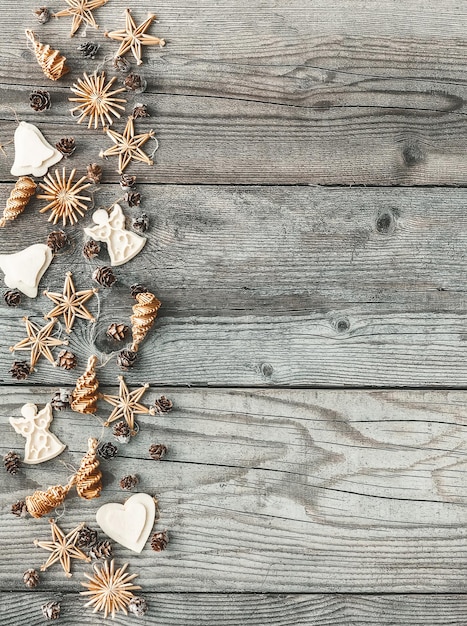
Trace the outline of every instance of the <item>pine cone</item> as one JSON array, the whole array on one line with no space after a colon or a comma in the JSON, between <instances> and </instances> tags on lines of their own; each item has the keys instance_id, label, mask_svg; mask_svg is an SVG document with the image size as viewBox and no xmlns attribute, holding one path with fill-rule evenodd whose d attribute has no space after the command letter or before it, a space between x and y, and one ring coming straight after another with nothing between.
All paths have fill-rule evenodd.
<instances>
[{"instance_id":1,"label":"pine cone","mask_svg":"<svg viewBox=\"0 0 467 626\"><path fill-rule=\"evenodd\" d=\"M18 454L13 451L9 451L4 457L4 466L7 472L12 475L16 475L18 473L20 464L20 458Z\"/></svg>"},{"instance_id":2,"label":"pine cone","mask_svg":"<svg viewBox=\"0 0 467 626\"><path fill-rule=\"evenodd\" d=\"M29 98L29 102L32 109L37 112L42 112L50 109L51 105L50 93L47 91L38 89L31 92Z\"/></svg>"},{"instance_id":3,"label":"pine cone","mask_svg":"<svg viewBox=\"0 0 467 626\"><path fill-rule=\"evenodd\" d=\"M66 370L70 370L75 368L77 364L77 359L75 355L71 352L63 348L58 354L56 362L55 361L56 365Z\"/></svg>"},{"instance_id":4,"label":"pine cone","mask_svg":"<svg viewBox=\"0 0 467 626\"><path fill-rule=\"evenodd\" d=\"M138 192L134 191L130 191L125 194L125 201L128 203L129 207L139 206L141 202L141 194Z\"/></svg>"},{"instance_id":5,"label":"pine cone","mask_svg":"<svg viewBox=\"0 0 467 626\"><path fill-rule=\"evenodd\" d=\"M121 188L125 191L128 191L134 187L136 180L136 176L134 176L127 174L122 174L120 178L120 184Z\"/></svg>"},{"instance_id":6,"label":"pine cone","mask_svg":"<svg viewBox=\"0 0 467 626\"><path fill-rule=\"evenodd\" d=\"M143 617L148 609L147 603L145 599L139 596L133 596L130 600L128 604L128 612L132 613L138 617Z\"/></svg>"},{"instance_id":7,"label":"pine cone","mask_svg":"<svg viewBox=\"0 0 467 626\"><path fill-rule=\"evenodd\" d=\"M45 618L50 621L54 620L59 619L60 615L60 603L53 601L49 601L49 602L41 606L42 612Z\"/></svg>"},{"instance_id":8,"label":"pine cone","mask_svg":"<svg viewBox=\"0 0 467 626\"><path fill-rule=\"evenodd\" d=\"M68 238L66 233L62 230L56 230L58 231L53 231L49 233L46 241L47 245L52 251L55 254L63 248L68 242Z\"/></svg>"},{"instance_id":9,"label":"pine cone","mask_svg":"<svg viewBox=\"0 0 467 626\"><path fill-rule=\"evenodd\" d=\"M24 572L23 577L23 581L26 586L27 587L31 589L36 587L38 585L39 581L39 576L38 572L34 569L29 569Z\"/></svg>"},{"instance_id":10,"label":"pine cone","mask_svg":"<svg viewBox=\"0 0 467 626\"><path fill-rule=\"evenodd\" d=\"M81 549L92 548L97 544L98 535L97 531L92 529L85 525L79 532L76 544L77 547Z\"/></svg>"},{"instance_id":11,"label":"pine cone","mask_svg":"<svg viewBox=\"0 0 467 626\"><path fill-rule=\"evenodd\" d=\"M118 449L112 442L101 443L97 450L98 455L105 460L109 460L113 458L117 455Z\"/></svg>"},{"instance_id":12,"label":"pine cone","mask_svg":"<svg viewBox=\"0 0 467 626\"><path fill-rule=\"evenodd\" d=\"M131 63L125 58L120 56L116 56L114 59L113 64L115 69L123 74L124 74L128 73L131 69Z\"/></svg>"},{"instance_id":13,"label":"pine cone","mask_svg":"<svg viewBox=\"0 0 467 626\"><path fill-rule=\"evenodd\" d=\"M38 20L41 24L45 24L46 23L50 20L51 14L50 10L46 6L42 6L35 9L34 12Z\"/></svg>"},{"instance_id":14,"label":"pine cone","mask_svg":"<svg viewBox=\"0 0 467 626\"><path fill-rule=\"evenodd\" d=\"M121 369L125 371L129 370L133 366L136 361L137 357L137 353L128 349L124 349L118 353L117 358L117 366L121 368Z\"/></svg>"},{"instance_id":15,"label":"pine cone","mask_svg":"<svg viewBox=\"0 0 467 626\"><path fill-rule=\"evenodd\" d=\"M19 500L11 506L11 513L17 517L26 517L28 514L28 512L25 500Z\"/></svg>"},{"instance_id":16,"label":"pine cone","mask_svg":"<svg viewBox=\"0 0 467 626\"><path fill-rule=\"evenodd\" d=\"M21 303L21 293L17 290L7 290L4 294L4 299L6 303L9 307L15 307L20 305Z\"/></svg>"},{"instance_id":17,"label":"pine cone","mask_svg":"<svg viewBox=\"0 0 467 626\"><path fill-rule=\"evenodd\" d=\"M113 323L109 325L109 326L106 332L107 336L116 341L123 341L125 338L129 330L128 326L122 323Z\"/></svg>"},{"instance_id":18,"label":"pine cone","mask_svg":"<svg viewBox=\"0 0 467 626\"><path fill-rule=\"evenodd\" d=\"M14 361L9 371L13 378L17 380L25 380L29 375L31 371L30 364L26 361Z\"/></svg>"},{"instance_id":19,"label":"pine cone","mask_svg":"<svg viewBox=\"0 0 467 626\"><path fill-rule=\"evenodd\" d=\"M151 547L155 552L160 552L166 549L169 541L167 529L163 531L154 533L151 540Z\"/></svg>"},{"instance_id":20,"label":"pine cone","mask_svg":"<svg viewBox=\"0 0 467 626\"><path fill-rule=\"evenodd\" d=\"M148 214L142 213L134 219L132 225L133 230L134 230L140 233L144 233L148 230L149 226L149 219L147 215Z\"/></svg>"},{"instance_id":21,"label":"pine cone","mask_svg":"<svg viewBox=\"0 0 467 626\"><path fill-rule=\"evenodd\" d=\"M121 443L129 443L131 436L130 429L126 421L123 420L116 423L113 428L113 434L116 439Z\"/></svg>"},{"instance_id":22,"label":"pine cone","mask_svg":"<svg viewBox=\"0 0 467 626\"><path fill-rule=\"evenodd\" d=\"M170 411L173 407L173 402L164 396L160 396L159 398L154 401L154 405L153 405L156 413L166 413Z\"/></svg>"},{"instance_id":23,"label":"pine cone","mask_svg":"<svg viewBox=\"0 0 467 626\"><path fill-rule=\"evenodd\" d=\"M130 286L130 291L131 295L135 300L137 295L141 293L147 293L148 291L147 287L144 285L137 283L134 284Z\"/></svg>"},{"instance_id":24,"label":"pine cone","mask_svg":"<svg viewBox=\"0 0 467 626\"><path fill-rule=\"evenodd\" d=\"M122 490L129 491L136 487L139 482L139 478L135 475L130 475L123 477L120 481L120 487Z\"/></svg>"},{"instance_id":25,"label":"pine cone","mask_svg":"<svg viewBox=\"0 0 467 626\"><path fill-rule=\"evenodd\" d=\"M58 151L61 152L64 158L68 158L70 156L74 153L76 149L76 145L74 137L65 137L59 140L55 145Z\"/></svg>"},{"instance_id":26,"label":"pine cone","mask_svg":"<svg viewBox=\"0 0 467 626\"><path fill-rule=\"evenodd\" d=\"M114 274L111 268L106 266L99 267L93 272L92 277L97 283L104 287L109 288L115 283L116 279Z\"/></svg>"},{"instance_id":27,"label":"pine cone","mask_svg":"<svg viewBox=\"0 0 467 626\"><path fill-rule=\"evenodd\" d=\"M152 444L149 449L149 453L152 459L155 460L160 461L166 454L168 449L166 445L160 444Z\"/></svg>"},{"instance_id":28,"label":"pine cone","mask_svg":"<svg viewBox=\"0 0 467 626\"><path fill-rule=\"evenodd\" d=\"M141 75L134 73L129 73L123 82L125 88L130 91L134 91L136 93L141 93L145 90L147 86L147 82Z\"/></svg>"},{"instance_id":29,"label":"pine cone","mask_svg":"<svg viewBox=\"0 0 467 626\"><path fill-rule=\"evenodd\" d=\"M100 252L100 244L92 239L90 239L84 244L83 249L83 254L87 259L91 259L97 256Z\"/></svg>"},{"instance_id":30,"label":"pine cone","mask_svg":"<svg viewBox=\"0 0 467 626\"><path fill-rule=\"evenodd\" d=\"M83 57L90 59L94 59L100 47L99 43L91 42L86 42L78 45L78 51L81 52Z\"/></svg>"},{"instance_id":31,"label":"pine cone","mask_svg":"<svg viewBox=\"0 0 467 626\"><path fill-rule=\"evenodd\" d=\"M66 409L70 408L70 398L68 390L61 388L57 391L56 391L51 401L51 405L53 409L61 411L62 409Z\"/></svg>"},{"instance_id":32,"label":"pine cone","mask_svg":"<svg viewBox=\"0 0 467 626\"><path fill-rule=\"evenodd\" d=\"M147 107L145 104L136 104L136 106L134 107L132 115L133 119L144 118L150 117Z\"/></svg>"},{"instance_id":33,"label":"pine cone","mask_svg":"<svg viewBox=\"0 0 467 626\"><path fill-rule=\"evenodd\" d=\"M94 163L87 165L87 178L95 184L96 184L100 183L102 175L102 168L99 164L95 163Z\"/></svg>"},{"instance_id":34,"label":"pine cone","mask_svg":"<svg viewBox=\"0 0 467 626\"><path fill-rule=\"evenodd\" d=\"M112 557L113 550L111 542L107 540L100 541L94 546L89 550L89 556L93 559L107 559Z\"/></svg>"}]
</instances>

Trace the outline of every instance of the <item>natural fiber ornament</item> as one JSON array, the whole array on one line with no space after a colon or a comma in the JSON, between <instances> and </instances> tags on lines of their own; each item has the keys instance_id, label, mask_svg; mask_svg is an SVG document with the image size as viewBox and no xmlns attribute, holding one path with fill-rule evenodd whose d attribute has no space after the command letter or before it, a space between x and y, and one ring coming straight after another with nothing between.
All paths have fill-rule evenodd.
<instances>
[{"instance_id":1,"label":"natural fiber ornament","mask_svg":"<svg viewBox=\"0 0 467 626\"><path fill-rule=\"evenodd\" d=\"M94 414L97 410L97 405L98 395L97 391L99 384L96 376L95 367L97 363L97 357L94 355L88 359L87 368L81 377L79 377L76 383L76 386L71 395L71 400L70 405L72 410L84 414Z\"/></svg>"},{"instance_id":2,"label":"natural fiber ornament","mask_svg":"<svg viewBox=\"0 0 467 626\"><path fill-rule=\"evenodd\" d=\"M130 602L134 596L133 591L142 587L132 584L133 579L138 576L137 574L129 575L126 571L128 564L124 564L121 568L116 569L113 560L109 564L106 560L102 566L94 565L94 576L84 574L89 582L81 583L88 590L80 593L82 595L89 596L90 600L84 605L87 607L93 607L93 613L100 611L104 611L104 618L110 615L114 619L117 612L122 611L125 615L129 614L127 610Z\"/></svg>"},{"instance_id":3,"label":"natural fiber ornament","mask_svg":"<svg viewBox=\"0 0 467 626\"><path fill-rule=\"evenodd\" d=\"M44 291L44 295L48 297L56 306L49 312L45 315L45 319L51 319L63 316L65 324L65 332L70 333L73 327L76 318L84 319L95 323L95 319L84 305L98 290L94 288L88 290L76 291L72 277L72 272L68 271L66 275L62 293Z\"/></svg>"},{"instance_id":4,"label":"natural fiber ornament","mask_svg":"<svg viewBox=\"0 0 467 626\"><path fill-rule=\"evenodd\" d=\"M131 318L133 341L130 349L136 352L140 344L146 336L149 331L152 327L157 316L157 313L162 303L150 292L136 294L137 303L133 307L133 314Z\"/></svg>"},{"instance_id":5,"label":"natural fiber ornament","mask_svg":"<svg viewBox=\"0 0 467 626\"><path fill-rule=\"evenodd\" d=\"M31 496L27 496L25 500L28 513L35 518L40 518L52 511L62 503L73 486L74 484L74 476L66 486L57 485L49 487L46 491L38 490L34 492Z\"/></svg>"},{"instance_id":6,"label":"natural fiber ornament","mask_svg":"<svg viewBox=\"0 0 467 626\"><path fill-rule=\"evenodd\" d=\"M115 145L100 153L100 157L115 156L119 157L118 173L122 174L125 169L132 160L142 162L148 165L153 165L153 161L141 148L147 141L155 136L154 130L135 136L134 121L133 116L129 116L123 135L105 126L104 130Z\"/></svg>"},{"instance_id":7,"label":"natural fiber ornament","mask_svg":"<svg viewBox=\"0 0 467 626\"><path fill-rule=\"evenodd\" d=\"M71 577L71 559L78 559L88 562L92 559L82 552L76 545L80 531L86 524L82 523L74 529L65 535L53 519L50 520L52 536L52 541L34 541L34 545L43 548L51 553L47 561L42 566L39 570L44 571L59 560L66 577Z\"/></svg>"},{"instance_id":8,"label":"natural fiber ornament","mask_svg":"<svg viewBox=\"0 0 467 626\"><path fill-rule=\"evenodd\" d=\"M49 431L49 427L53 419L52 405L48 402L43 409L38 412L37 405L30 403L26 403L21 410L22 418L9 417L9 422L16 432L26 438L25 453L23 462L27 464L36 464L44 462L56 457L65 449L66 445L61 442L54 434Z\"/></svg>"},{"instance_id":9,"label":"natural fiber ornament","mask_svg":"<svg viewBox=\"0 0 467 626\"><path fill-rule=\"evenodd\" d=\"M83 21L87 24L97 29L99 28L92 13L93 10L102 6L108 2L108 0L64 0L70 7L54 14L54 17L72 16L73 18L70 35L70 37L73 37Z\"/></svg>"},{"instance_id":10,"label":"natural fiber ornament","mask_svg":"<svg viewBox=\"0 0 467 626\"><path fill-rule=\"evenodd\" d=\"M83 458L75 477L76 483L76 488L78 495L82 498L89 500L99 497L102 489L102 474L99 468L99 461L96 456L96 452L98 444L98 440L94 438L88 439L88 450L86 454Z\"/></svg>"},{"instance_id":11,"label":"natural fiber ornament","mask_svg":"<svg viewBox=\"0 0 467 626\"><path fill-rule=\"evenodd\" d=\"M117 77L111 78L106 84L106 77L104 71L99 75L95 73L89 76L84 72L84 78L77 81L70 89L77 97L69 98L69 101L77 104L71 111L72 114L78 113L77 123L80 124L84 119L88 117L88 129L93 125L96 130L100 121L102 128L113 123L113 117L121 118L119 111L124 111L126 100L122 98L117 98L114 96L126 90L121 88L111 91L110 90Z\"/></svg>"},{"instance_id":12,"label":"natural fiber ornament","mask_svg":"<svg viewBox=\"0 0 467 626\"><path fill-rule=\"evenodd\" d=\"M72 225L78 221L77 215L83 217L88 208L85 202L91 202L91 197L79 195L83 190L91 186L91 183L85 183L88 177L84 176L73 184L73 179L77 170L73 168L67 180L66 173L66 169L63 168L61 177L59 171L55 169L55 181L50 174L45 175L44 183L39 183L39 185L46 193L36 195L38 199L43 199L50 202L40 210L40 214L50 210L51 214L48 220L56 224L61 218L64 226L66 226L68 220Z\"/></svg>"},{"instance_id":13,"label":"natural fiber ornament","mask_svg":"<svg viewBox=\"0 0 467 626\"><path fill-rule=\"evenodd\" d=\"M157 16L150 14L146 20L137 27L131 15L131 11L126 8L125 15L125 28L110 32L105 32L105 36L121 42L121 44L116 54L117 58L122 56L131 50L138 66L143 63L141 57L142 49L142 45L158 45L161 47L165 46L166 40L146 34L146 32Z\"/></svg>"},{"instance_id":14,"label":"natural fiber ornament","mask_svg":"<svg viewBox=\"0 0 467 626\"><path fill-rule=\"evenodd\" d=\"M115 395L101 394L102 399L110 404L114 407L104 426L108 426L113 422L124 418L130 429L130 433L132 436L136 434L134 421L135 415L146 414L155 415L155 410L151 407L146 407L139 402L149 387L148 383L135 390L130 392L126 384L123 376L119 376L118 379L120 383L119 388L119 394Z\"/></svg>"},{"instance_id":15,"label":"natural fiber ornament","mask_svg":"<svg viewBox=\"0 0 467 626\"><path fill-rule=\"evenodd\" d=\"M4 227L7 221L13 221L23 212L29 201L34 194L37 186L34 180L26 176L22 176L17 180L13 189L7 201L5 209L3 211L3 217L0 221L0 227Z\"/></svg>"},{"instance_id":16,"label":"natural fiber ornament","mask_svg":"<svg viewBox=\"0 0 467 626\"><path fill-rule=\"evenodd\" d=\"M42 327L40 327L30 321L28 317L22 317L26 327L27 337L9 348L10 352L26 350L31 352L30 363L31 371L34 371L35 366L40 357L43 356L51 363L55 366L55 360L50 348L52 348L67 344L67 341L61 340L51 335L57 320L52 320Z\"/></svg>"},{"instance_id":17,"label":"natural fiber ornament","mask_svg":"<svg viewBox=\"0 0 467 626\"><path fill-rule=\"evenodd\" d=\"M42 69L45 76L52 80L56 81L69 71L69 69L65 64L67 59L57 50L52 49L49 45L45 45L39 42L35 37L34 31L26 30L25 32L28 39L33 43L34 49L34 53L38 62Z\"/></svg>"}]
</instances>

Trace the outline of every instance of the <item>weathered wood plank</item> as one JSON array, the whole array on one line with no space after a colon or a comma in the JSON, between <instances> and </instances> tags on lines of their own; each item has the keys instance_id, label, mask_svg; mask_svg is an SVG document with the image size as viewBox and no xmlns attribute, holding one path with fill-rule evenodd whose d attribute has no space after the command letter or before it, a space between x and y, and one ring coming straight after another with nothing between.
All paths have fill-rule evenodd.
<instances>
[{"instance_id":1,"label":"weathered wood plank","mask_svg":"<svg viewBox=\"0 0 467 626\"><path fill-rule=\"evenodd\" d=\"M463 592L465 588L465 518L467 465L465 427L467 416L467 392L258 390L182 390L156 389L147 395L164 392L176 403L172 414L140 420L141 431L127 446L121 445L118 458L103 463L105 488L99 501L80 501L75 496L68 498L60 519L66 530L84 520L92 525L97 506L108 501L124 501L126 494L117 487L121 475L139 473L141 490L158 495L161 513L157 528L169 528L171 540L168 550L157 555L147 546L139 556L117 545L116 558L140 572L145 590L199 592ZM48 536L48 520L17 519L8 511L11 504L36 489L65 480L84 452L87 436L102 435L100 423L109 414L103 405L96 417L63 412L56 415L52 429L70 448L59 458L43 465L26 467L20 475L2 477L1 514L0 589L21 590L21 572L28 567L40 567L45 553L31 546L34 539ZM21 450L24 442L6 422L27 399L42 404L51 397L52 389L11 389L0 387L1 451ZM75 590L87 565L78 562L72 581L65 579L59 568L52 568L43 576L42 591ZM166 462L150 461L147 447L156 441L170 447Z\"/></svg>"}]
</instances>

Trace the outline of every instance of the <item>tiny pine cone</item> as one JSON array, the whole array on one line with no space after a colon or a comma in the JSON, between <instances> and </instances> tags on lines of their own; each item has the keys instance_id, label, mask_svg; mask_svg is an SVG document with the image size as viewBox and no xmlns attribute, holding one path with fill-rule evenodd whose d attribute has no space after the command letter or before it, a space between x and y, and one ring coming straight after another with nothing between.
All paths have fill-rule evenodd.
<instances>
[{"instance_id":1,"label":"tiny pine cone","mask_svg":"<svg viewBox=\"0 0 467 626\"><path fill-rule=\"evenodd\" d=\"M98 267L93 273L92 277L97 283L104 287L109 288L115 283L116 279L114 274L111 268L107 266Z\"/></svg>"},{"instance_id":2,"label":"tiny pine cone","mask_svg":"<svg viewBox=\"0 0 467 626\"><path fill-rule=\"evenodd\" d=\"M9 371L13 378L17 380L23 380L27 378L31 372L30 364L26 361L14 361Z\"/></svg>"},{"instance_id":3,"label":"tiny pine cone","mask_svg":"<svg viewBox=\"0 0 467 626\"><path fill-rule=\"evenodd\" d=\"M85 525L79 532L76 544L77 547L81 549L86 548L90 548L96 545L98 536L98 532L92 529Z\"/></svg>"},{"instance_id":4,"label":"tiny pine cone","mask_svg":"<svg viewBox=\"0 0 467 626\"><path fill-rule=\"evenodd\" d=\"M172 410L173 406L173 402L169 399L163 395L154 401L154 409L156 413L166 413Z\"/></svg>"},{"instance_id":5,"label":"tiny pine cone","mask_svg":"<svg viewBox=\"0 0 467 626\"><path fill-rule=\"evenodd\" d=\"M67 389L61 388L57 391L56 391L51 401L51 405L55 410L59 410L66 409L70 408L70 395Z\"/></svg>"},{"instance_id":6,"label":"tiny pine cone","mask_svg":"<svg viewBox=\"0 0 467 626\"><path fill-rule=\"evenodd\" d=\"M94 163L87 165L87 177L92 183L96 184L100 183L102 176L102 168L99 164L95 163Z\"/></svg>"},{"instance_id":7,"label":"tiny pine cone","mask_svg":"<svg viewBox=\"0 0 467 626\"><path fill-rule=\"evenodd\" d=\"M113 550L111 542L107 540L100 541L94 546L89 550L89 555L91 558L96 560L101 559L107 559L112 557Z\"/></svg>"},{"instance_id":8,"label":"tiny pine cone","mask_svg":"<svg viewBox=\"0 0 467 626\"><path fill-rule=\"evenodd\" d=\"M160 552L166 549L169 542L168 531L166 530L154 533L151 539L151 547L155 552Z\"/></svg>"},{"instance_id":9,"label":"tiny pine cone","mask_svg":"<svg viewBox=\"0 0 467 626\"><path fill-rule=\"evenodd\" d=\"M51 17L51 13L47 6L42 6L35 9L33 13L37 16L36 17L41 24L45 24L49 21Z\"/></svg>"},{"instance_id":10,"label":"tiny pine cone","mask_svg":"<svg viewBox=\"0 0 467 626\"><path fill-rule=\"evenodd\" d=\"M147 293L148 291L147 287L145 285L138 283L136 283L130 286L130 290L131 296L135 299L138 294L143 293Z\"/></svg>"},{"instance_id":11,"label":"tiny pine cone","mask_svg":"<svg viewBox=\"0 0 467 626\"><path fill-rule=\"evenodd\" d=\"M70 351L62 349L57 356L56 365L66 370L70 370L75 368L77 364L77 359L75 355Z\"/></svg>"},{"instance_id":12,"label":"tiny pine cone","mask_svg":"<svg viewBox=\"0 0 467 626\"><path fill-rule=\"evenodd\" d=\"M16 475L19 471L20 459L19 455L13 451L9 451L4 457L4 466L7 472L12 475Z\"/></svg>"},{"instance_id":13,"label":"tiny pine cone","mask_svg":"<svg viewBox=\"0 0 467 626\"><path fill-rule=\"evenodd\" d=\"M134 107L132 115L134 119L143 118L149 117L150 115L148 111L147 106L144 104L138 104Z\"/></svg>"},{"instance_id":14,"label":"tiny pine cone","mask_svg":"<svg viewBox=\"0 0 467 626\"><path fill-rule=\"evenodd\" d=\"M83 249L83 254L85 258L90 259L94 258L99 254L100 250L100 244L94 240L90 239L84 244Z\"/></svg>"},{"instance_id":15,"label":"tiny pine cone","mask_svg":"<svg viewBox=\"0 0 467 626\"><path fill-rule=\"evenodd\" d=\"M38 89L31 92L29 97L29 101L31 108L37 112L41 112L50 109L51 105L50 94L48 91Z\"/></svg>"},{"instance_id":16,"label":"tiny pine cone","mask_svg":"<svg viewBox=\"0 0 467 626\"><path fill-rule=\"evenodd\" d=\"M132 229L140 233L145 233L149 228L149 218L146 213L141 213L141 214L135 217L132 223Z\"/></svg>"},{"instance_id":17,"label":"tiny pine cone","mask_svg":"<svg viewBox=\"0 0 467 626\"><path fill-rule=\"evenodd\" d=\"M68 158L70 156L75 152L76 148L76 143L74 137L64 137L57 142L55 146L59 152L61 152L64 158Z\"/></svg>"},{"instance_id":18,"label":"tiny pine cone","mask_svg":"<svg viewBox=\"0 0 467 626\"><path fill-rule=\"evenodd\" d=\"M120 56L116 56L114 59L113 64L115 69L123 74L127 73L130 71L131 67L131 63L125 58Z\"/></svg>"},{"instance_id":19,"label":"tiny pine cone","mask_svg":"<svg viewBox=\"0 0 467 626\"><path fill-rule=\"evenodd\" d=\"M21 303L21 294L18 290L10 289L11 290L7 290L4 294L4 299L6 303L9 307L16 307L20 305Z\"/></svg>"},{"instance_id":20,"label":"tiny pine cone","mask_svg":"<svg viewBox=\"0 0 467 626\"><path fill-rule=\"evenodd\" d=\"M120 487L122 490L129 491L133 489L139 482L139 478L135 475L130 475L123 477L120 481Z\"/></svg>"},{"instance_id":21,"label":"tiny pine cone","mask_svg":"<svg viewBox=\"0 0 467 626\"><path fill-rule=\"evenodd\" d=\"M116 341L123 341L125 338L129 330L128 326L122 323L111 323L108 328L106 332L107 336Z\"/></svg>"},{"instance_id":22,"label":"tiny pine cone","mask_svg":"<svg viewBox=\"0 0 467 626\"><path fill-rule=\"evenodd\" d=\"M128 190L132 189L135 184L136 180L136 176L128 174L122 174L120 178L120 184L121 188L125 191L130 191Z\"/></svg>"},{"instance_id":23,"label":"tiny pine cone","mask_svg":"<svg viewBox=\"0 0 467 626\"><path fill-rule=\"evenodd\" d=\"M39 576L38 572L34 569L29 569L24 572L23 577L23 581L27 588L34 588L38 585L39 581Z\"/></svg>"},{"instance_id":24,"label":"tiny pine cone","mask_svg":"<svg viewBox=\"0 0 467 626\"><path fill-rule=\"evenodd\" d=\"M58 231L53 231L49 233L46 241L47 245L52 251L55 254L65 247L68 242L68 238L66 233L62 230L56 230Z\"/></svg>"},{"instance_id":25,"label":"tiny pine cone","mask_svg":"<svg viewBox=\"0 0 467 626\"><path fill-rule=\"evenodd\" d=\"M117 455L118 449L114 444L110 442L106 442L99 445L97 452L100 457L105 460L109 460L113 458Z\"/></svg>"},{"instance_id":26,"label":"tiny pine cone","mask_svg":"<svg viewBox=\"0 0 467 626\"><path fill-rule=\"evenodd\" d=\"M124 443L128 443L131 437L131 432L127 422L122 420L116 423L113 428L113 435L119 442Z\"/></svg>"},{"instance_id":27,"label":"tiny pine cone","mask_svg":"<svg viewBox=\"0 0 467 626\"><path fill-rule=\"evenodd\" d=\"M124 349L119 352L117 356L117 364L122 370L126 371L130 369L135 363L137 358L137 354L135 351Z\"/></svg>"},{"instance_id":28,"label":"tiny pine cone","mask_svg":"<svg viewBox=\"0 0 467 626\"><path fill-rule=\"evenodd\" d=\"M128 191L125 195L125 199L129 206L130 207L139 206L141 202L141 195L139 192L135 191Z\"/></svg>"},{"instance_id":29,"label":"tiny pine cone","mask_svg":"<svg viewBox=\"0 0 467 626\"><path fill-rule=\"evenodd\" d=\"M162 460L162 458L164 458L166 454L168 449L166 445L160 444L152 444L149 449L149 453L151 458L154 460Z\"/></svg>"},{"instance_id":30,"label":"tiny pine cone","mask_svg":"<svg viewBox=\"0 0 467 626\"><path fill-rule=\"evenodd\" d=\"M28 514L28 512L25 500L19 500L11 506L11 513L17 517L26 517Z\"/></svg>"},{"instance_id":31,"label":"tiny pine cone","mask_svg":"<svg viewBox=\"0 0 467 626\"><path fill-rule=\"evenodd\" d=\"M133 596L130 600L128 604L128 612L132 613L138 617L143 617L148 609L147 603L145 599L139 596Z\"/></svg>"},{"instance_id":32,"label":"tiny pine cone","mask_svg":"<svg viewBox=\"0 0 467 626\"><path fill-rule=\"evenodd\" d=\"M78 50L84 58L94 59L100 47L99 43L91 42L84 42L78 46Z\"/></svg>"},{"instance_id":33,"label":"tiny pine cone","mask_svg":"<svg viewBox=\"0 0 467 626\"><path fill-rule=\"evenodd\" d=\"M46 619L51 621L59 619L60 615L60 603L53 601L49 601L41 606L42 613Z\"/></svg>"}]
</instances>

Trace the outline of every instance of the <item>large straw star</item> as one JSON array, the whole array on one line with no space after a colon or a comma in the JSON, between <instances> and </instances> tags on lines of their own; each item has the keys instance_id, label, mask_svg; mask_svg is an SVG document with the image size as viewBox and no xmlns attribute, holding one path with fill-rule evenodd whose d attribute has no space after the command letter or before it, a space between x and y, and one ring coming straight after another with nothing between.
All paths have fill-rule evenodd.
<instances>
[{"instance_id":1,"label":"large straw star","mask_svg":"<svg viewBox=\"0 0 467 626\"><path fill-rule=\"evenodd\" d=\"M148 414L155 415L155 409L149 408L139 403L139 401L149 387L148 383L130 393L123 376L119 376L120 386L118 395L110 395L104 394L100 397L110 404L115 407L107 420L103 426L108 426L113 422L123 417L131 430L131 434L136 434L134 427L134 416L140 414Z\"/></svg>"},{"instance_id":2,"label":"large straw star","mask_svg":"<svg viewBox=\"0 0 467 626\"><path fill-rule=\"evenodd\" d=\"M82 523L69 533L66 536L53 519L50 520L51 525L52 541L41 541L35 540L34 545L51 552L50 556L45 563L41 566L40 570L44 571L59 560L66 577L71 577L71 559L84 560L89 563L92 559L79 549L76 545L80 531L84 527L85 523Z\"/></svg>"},{"instance_id":3,"label":"large straw star","mask_svg":"<svg viewBox=\"0 0 467 626\"><path fill-rule=\"evenodd\" d=\"M41 355L51 362L55 366L55 361L50 348L68 344L66 340L61 340L55 337L50 336L56 322L55 318L41 328L29 320L28 317L22 317L26 327L27 337L9 348L10 352L25 350L31 350L30 364L32 372Z\"/></svg>"},{"instance_id":4,"label":"large straw star","mask_svg":"<svg viewBox=\"0 0 467 626\"><path fill-rule=\"evenodd\" d=\"M104 157L111 156L119 156L119 161L118 172L121 174L132 160L143 162L149 165L153 165L153 160L140 149L149 139L153 138L155 134L153 130L143 134L135 135L134 122L134 118L129 116L124 132L121 134L105 126L104 130L114 143L115 145L102 152L100 156Z\"/></svg>"},{"instance_id":5,"label":"large straw star","mask_svg":"<svg viewBox=\"0 0 467 626\"><path fill-rule=\"evenodd\" d=\"M125 15L125 28L110 32L106 32L104 35L110 38L122 42L115 56L122 56L130 50L135 58L138 66L143 63L141 58L142 50L141 45L158 45L161 47L165 46L165 40L146 34L146 32L156 16L151 13L148 17L142 24L137 27L131 15L131 11L126 8Z\"/></svg>"},{"instance_id":6,"label":"large straw star","mask_svg":"<svg viewBox=\"0 0 467 626\"><path fill-rule=\"evenodd\" d=\"M73 16L73 19L71 28L70 37L73 37L83 21L87 24L97 29L99 28L92 13L93 10L102 6L107 3L108 0L64 0L70 7L54 14L54 17Z\"/></svg>"},{"instance_id":7,"label":"large straw star","mask_svg":"<svg viewBox=\"0 0 467 626\"><path fill-rule=\"evenodd\" d=\"M76 318L86 319L95 322L95 319L89 311L84 307L84 303L90 299L98 290L94 288L88 290L76 291L72 278L72 272L68 271L66 275L63 291L61 294L52 292L44 291L44 295L51 299L56 305L50 312L45 315L45 319L51 319L56 318L62 315L65 323L65 329L67 333L71 332Z\"/></svg>"}]
</instances>

